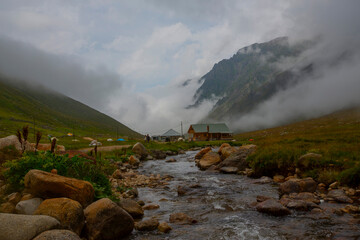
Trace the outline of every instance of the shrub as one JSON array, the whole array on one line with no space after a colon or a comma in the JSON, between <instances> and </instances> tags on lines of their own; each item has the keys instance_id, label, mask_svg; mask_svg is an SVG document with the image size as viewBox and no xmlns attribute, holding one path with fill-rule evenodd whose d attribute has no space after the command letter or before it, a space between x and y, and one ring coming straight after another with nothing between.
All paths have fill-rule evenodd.
<instances>
[{"instance_id":1,"label":"shrub","mask_svg":"<svg viewBox=\"0 0 360 240\"><path fill-rule=\"evenodd\" d=\"M331 170L324 170L319 172L317 180L320 182L325 184L328 185L336 181L338 177L339 173L339 171Z\"/></svg>"},{"instance_id":2,"label":"shrub","mask_svg":"<svg viewBox=\"0 0 360 240\"><path fill-rule=\"evenodd\" d=\"M109 165L104 162L98 161L97 165L93 164L93 161L88 159L75 156L69 159L67 155L62 156L53 154L50 152L41 152L35 153L31 152L27 152L19 159L6 162L4 166L8 168L4 173L4 176L13 188L24 188L24 177L29 170L33 169L37 169L49 172L53 169L57 169L59 175L89 181L94 186L96 198L111 196L111 189L109 181L106 176L106 174L110 174L114 169Z\"/></svg>"},{"instance_id":3,"label":"shrub","mask_svg":"<svg viewBox=\"0 0 360 240\"><path fill-rule=\"evenodd\" d=\"M340 183L345 184L349 186L355 187L359 185L360 183L360 166L355 166L355 167L347 169L343 171L339 174L338 179Z\"/></svg>"}]
</instances>

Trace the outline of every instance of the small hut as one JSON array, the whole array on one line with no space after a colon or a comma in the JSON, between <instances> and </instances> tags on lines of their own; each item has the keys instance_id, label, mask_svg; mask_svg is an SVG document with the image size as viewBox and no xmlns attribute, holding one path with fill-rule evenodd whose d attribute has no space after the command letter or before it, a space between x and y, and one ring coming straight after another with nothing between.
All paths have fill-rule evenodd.
<instances>
[{"instance_id":1,"label":"small hut","mask_svg":"<svg viewBox=\"0 0 360 240\"><path fill-rule=\"evenodd\" d=\"M169 130L163 134L161 135L161 139L167 141L174 141L178 140L181 136L181 134L176 131L172 129Z\"/></svg>"}]
</instances>

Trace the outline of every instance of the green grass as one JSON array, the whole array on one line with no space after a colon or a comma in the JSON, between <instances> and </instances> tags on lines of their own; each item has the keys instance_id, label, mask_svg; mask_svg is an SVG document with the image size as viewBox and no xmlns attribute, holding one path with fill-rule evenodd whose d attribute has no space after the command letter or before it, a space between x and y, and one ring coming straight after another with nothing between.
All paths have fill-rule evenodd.
<instances>
[{"instance_id":1,"label":"green grass","mask_svg":"<svg viewBox=\"0 0 360 240\"><path fill-rule=\"evenodd\" d=\"M298 160L301 155L308 153L318 153L322 155L322 159L311 164L308 169L303 169L302 175L314 177L316 179L326 182L338 180L345 184L352 185L356 185L360 184L360 180L356 177L356 173L359 173L360 155L360 108L356 108L348 110L340 111L323 117L306 121L300 122L285 126L246 133L239 134L235 136L237 140L258 145L258 149L256 153L249 157L248 161L258 175L265 175L272 176L275 174L294 174L295 168L299 167ZM253 138L253 142L248 140Z\"/></svg>"},{"instance_id":2,"label":"green grass","mask_svg":"<svg viewBox=\"0 0 360 240\"><path fill-rule=\"evenodd\" d=\"M28 86L22 82L4 77L0 75L0 137L8 136L15 133L17 129L21 128L25 125L29 125L29 140L34 139L34 132L40 130L44 136L49 134L59 137L64 136L70 132L74 132L79 137L106 138L111 137L115 139L117 135L121 137L138 138L142 136L114 119L79 102L75 100L50 90L39 87Z\"/></svg>"}]
</instances>

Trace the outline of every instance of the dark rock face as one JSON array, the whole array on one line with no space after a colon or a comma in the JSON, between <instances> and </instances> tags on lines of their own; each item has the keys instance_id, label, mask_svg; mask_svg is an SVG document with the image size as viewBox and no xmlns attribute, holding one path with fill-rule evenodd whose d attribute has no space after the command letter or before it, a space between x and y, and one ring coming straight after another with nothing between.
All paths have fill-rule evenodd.
<instances>
[{"instance_id":1,"label":"dark rock face","mask_svg":"<svg viewBox=\"0 0 360 240\"><path fill-rule=\"evenodd\" d=\"M288 215L290 214L290 210L285 207L275 199L269 199L259 203L256 207L257 211L268 214L276 216L281 216Z\"/></svg>"},{"instance_id":2,"label":"dark rock face","mask_svg":"<svg viewBox=\"0 0 360 240\"><path fill-rule=\"evenodd\" d=\"M160 150L151 150L151 156L155 159L159 159L161 160L166 158L167 157L166 153Z\"/></svg>"}]
</instances>

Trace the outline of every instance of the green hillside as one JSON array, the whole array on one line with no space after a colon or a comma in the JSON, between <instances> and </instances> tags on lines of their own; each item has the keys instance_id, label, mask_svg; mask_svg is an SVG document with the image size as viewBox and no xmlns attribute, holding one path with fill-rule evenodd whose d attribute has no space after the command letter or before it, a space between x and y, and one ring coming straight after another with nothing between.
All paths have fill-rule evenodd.
<instances>
[{"instance_id":1,"label":"green hillside","mask_svg":"<svg viewBox=\"0 0 360 240\"><path fill-rule=\"evenodd\" d=\"M112 118L88 106L61 94L39 86L33 86L27 85L23 82L5 77L0 74L0 138L15 133L17 129L21 128L25 125L29 125L30 129L30 140L34 131L34 124L36 131L39 130L45 135L49 134L60 137L74 132L76 136L101 137L108 137L125 136L135 138L140 137L141 135Z\"/></svg>"}]
</instances>

